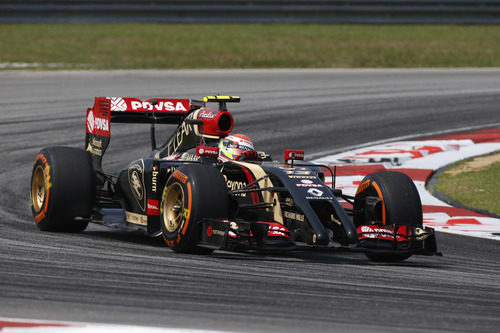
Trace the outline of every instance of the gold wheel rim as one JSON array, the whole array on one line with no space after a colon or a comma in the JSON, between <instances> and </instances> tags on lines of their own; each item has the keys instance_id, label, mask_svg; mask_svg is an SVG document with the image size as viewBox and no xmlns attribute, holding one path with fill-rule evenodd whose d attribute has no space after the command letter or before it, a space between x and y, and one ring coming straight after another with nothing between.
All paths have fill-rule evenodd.
<instances>
[{"instance_id":1,"label":"gold wheel rim","mask_svg":"<svg viewBox=\"0 0 500 333\"><path fill-rule=\"evenodd\" d=\"M37 212L41 210L43 206L46 195L46 183L45 174L44 170L42 166L37 166L34 173L32 184L32 190L31 194L33 203L34 210Z\"/></svg>"},{"instance_id":2,"label":"gold wheel rim","mask_svg":"<svg viewBox=\"0 0 500 333\"><path fill-rule=\"evenodd\" d=\"M164 204L163 210L164 208L163 222L168 232L173 232L177 230L181 224L183 220L184 214L184 189L177 183L173 183L167 190L167 194L163 206Z\"/></svg>"}]
</instances>

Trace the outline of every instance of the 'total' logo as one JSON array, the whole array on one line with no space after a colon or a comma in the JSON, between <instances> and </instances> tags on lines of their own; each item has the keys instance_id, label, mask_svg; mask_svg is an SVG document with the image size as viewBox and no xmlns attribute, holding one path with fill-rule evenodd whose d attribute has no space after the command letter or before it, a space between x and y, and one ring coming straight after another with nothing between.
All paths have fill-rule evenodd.
<instances>
[{"instance_id":1,"label":"'total' logo","mask_svg":"<svg viewBox=\"0 0 500 333\"><path fill-rule=\"evenodd\" d=\"M159 202L158 200L154 200L148 199L147 204L147 215L160 215Z\"/></svg>"}]
</instances>

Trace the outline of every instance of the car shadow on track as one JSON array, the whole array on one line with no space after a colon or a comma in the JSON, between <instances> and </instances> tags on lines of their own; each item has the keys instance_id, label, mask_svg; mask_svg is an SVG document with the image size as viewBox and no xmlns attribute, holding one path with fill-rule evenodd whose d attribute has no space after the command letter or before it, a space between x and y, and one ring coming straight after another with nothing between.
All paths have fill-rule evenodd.
<instances>
[{"instance_id":1,"label":"car shadow on track","mask_svg":"<svg viewBox=\"0 0 500 333\"><path fill-rule=\"evenodd\" d=\"M167 247L162 237L151 237L141 232L129 231L125 231L117 229L107 229L100 231L94 230L90 231L86 231L80 234L83 235L88 236L89 239L104 239L125 242L131 243L139 245L143 245L155 247Z\"/></svg>"},{"instance_id":2,"label":"car shadow on track","mask_svg":"<svg viewBox=\"0 0 500 333\"><path fill-rule=\"evenodd\" d=\"M331 249L327 250L323 249L303 248L294 249L296 250L259 252L253 251L236 251L216 250L204 258L245 261L274 262L303 262L338 265L358 265L362 266L371 265L437 268L445 268L447 265L439 258L434 257L414 256L409 259L399 263L376 263L369 260L363 253L351 251L347 249ZM183 256L186 254L177 254L170 250L166 245L162 237L151 237L139 232L108 229L104 230L88 230L80 234L89 239L111 240L126 243L131 243L135 245L142 245L155 248L162 248L174 255ZM204 255L199 255L187 254L190 256L197 256L201 257Z\"/></svg>"},{"instance_id":3,"label":"car shadow on track","mask_svg":"<svg viewBox=\"0 0 500 333\"><path fill-rule=\"evenodd\" d=\"M337 265L347 265L364 266L368 265L387 266L391 266L395 267L400 266L409 267L430 268L437 269L446 268L447 265L438 259L430 257L415 256L402 262L396 263L372 262L362 253L356 252L352 252L345 250L331 250L327 251L323 250L294 250L287 252L276 252L268 253L216 251L208 257L229 260L236 260L276 262L302 262Z\"/></svg>"}]
</instances>

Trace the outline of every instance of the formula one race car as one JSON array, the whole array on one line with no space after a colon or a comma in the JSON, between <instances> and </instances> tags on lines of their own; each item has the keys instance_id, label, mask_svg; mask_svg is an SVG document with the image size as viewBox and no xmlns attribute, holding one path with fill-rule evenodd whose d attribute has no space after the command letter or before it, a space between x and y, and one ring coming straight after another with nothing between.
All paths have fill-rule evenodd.
<instances>
[{"instance_id":1,"label":"formula one race car","mask_svg":"<svg viewBox=\"0 0 500 333\"><path fill-rule=\"evenodd\" d=\"M179 99L152 99L144 101L134 98L96 97L94 107L87 109L85 149L65 147L43 148L35 159L31 181L31 207L36 225L43 231L82 232L91 221L106 226L141 230L152 236L162 236L169 247L177 252L208 254L216 249L250 251L292 250L298 248L342 248L364 252L373 261L401 261L415 254L429 255L438 254L433 229L423 227L421 202L415 186L409 177L402 173L384 171L370 174L361 182L355 196L348 196L324 183L327 178L335 184L335 171L327 167L304 162L304 151L286 149L283 163L274 162L267 153L255 151L251 142L244 135L230 135L233 125L233 117L227 110L227 103L239 102L239 96L207 96L201 100ZM102 158L109 144L111 123L151 123L152 152L149 156L135 161L116 173L108 173L102 170ZM156 147L155 123L178 124L177 129L163 145ZM206 107L211 102L218 104L217 108Z\"/></svg>"}]
</instances>

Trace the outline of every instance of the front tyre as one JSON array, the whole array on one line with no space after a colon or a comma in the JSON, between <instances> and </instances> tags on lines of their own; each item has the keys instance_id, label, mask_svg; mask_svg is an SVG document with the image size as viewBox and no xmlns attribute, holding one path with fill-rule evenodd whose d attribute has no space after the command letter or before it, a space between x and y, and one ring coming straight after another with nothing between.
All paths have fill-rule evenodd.
<instances>
[{"instance_id":1,"label":"front tyre","mask_svg":"<svg viewBox=\"0 0 500 333\"><path fill-rule=\"evenodd\" d=\"M417 189L413 181L405 173L390 171L381 171L367 175L362 181L358 188L354 202L354 208L353 221L356 227L364 225L377 225L381 226L400 225L406 225L420 227L423 225L422 208L420 197ZM381 253L366 252L367 257L373 261L382 262L398 262L409 258L412 254L401 253L379 254Z\"/></svg>"},{"instance_id":2,"label":"front tyre","mask_svg":"<svg viewBox=\"0 0 500 333\"><path fill-rule=\"evenodd\" d=\"M36 224L40 230L47 231L78 232L82 231L88 226L88 221L80 220L74 218L88 218L91 214L95 191L94 175L91 158L88 153L80 149L65 147L49 147L41 150L35 160L32 172L30 201L32 213Z\"/></svg>"},{"instance_id":3,"label":"front tyre","mask_svg":"<svg viewBox=\"0 0 500 333\"><path fill-rule=\"evenodd\" d=\"M168 246L176 252L207 254L214 250L197 246L201 239L201 226L198 222L204 218L227 218L229 204L226 184L219 170L214 167L192 164L181 166L176 169L166 183L162 197L161 206L161 226L164 239Z\"/></svg>"}]
</instances>

